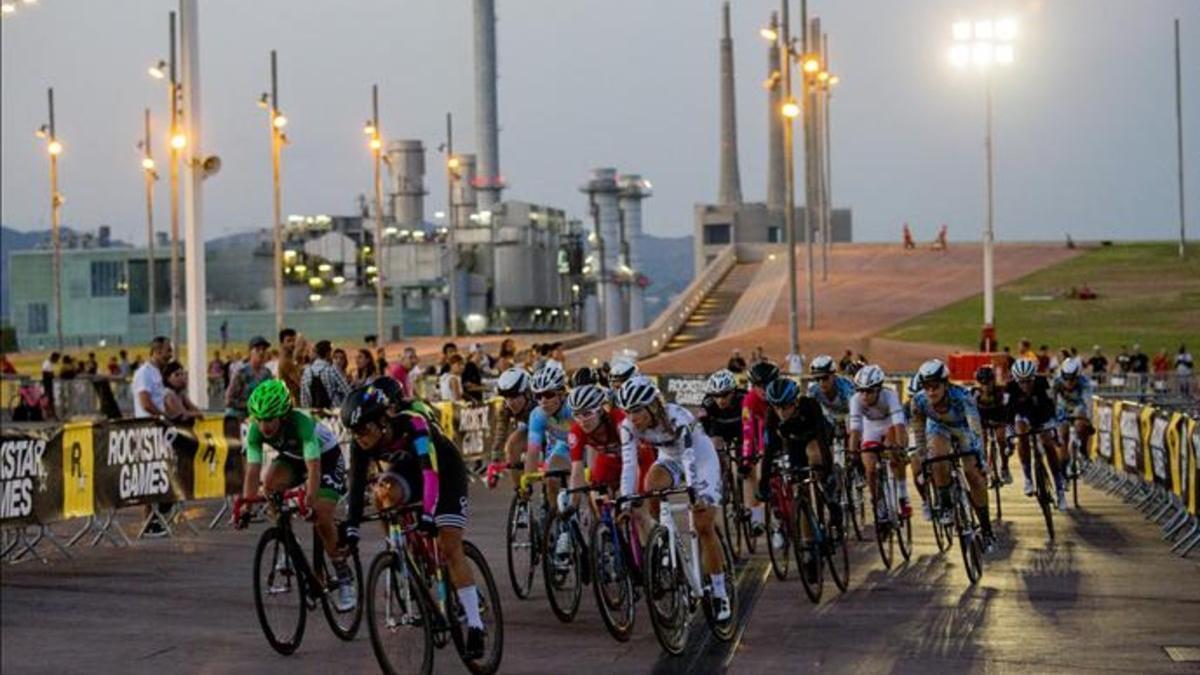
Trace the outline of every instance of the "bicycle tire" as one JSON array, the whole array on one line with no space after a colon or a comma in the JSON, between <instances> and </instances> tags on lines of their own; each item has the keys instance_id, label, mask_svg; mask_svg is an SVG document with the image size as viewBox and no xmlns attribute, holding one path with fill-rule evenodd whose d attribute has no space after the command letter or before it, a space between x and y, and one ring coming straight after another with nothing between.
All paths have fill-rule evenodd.
<instances>
[{"instance_id":1,"label":"bicycle tire","mask_svg":"<svg viewBox=\"0 0 1200 675\"><path fill-rule=\"evenodd\" d=\"M456 592L449 593L447 599L447 620L449 631L457 652L468 670L474 675L492 675L499 670L503 655L504 637L504 623L500 596L490 566L479 548L465 539L462 544L465 561L473 567L472 572L480 605L480 615L485 629L485 658L469 661L462 657L465 645L464 630L466 619ZM443 572L448 579L448 574L443 568Z\"/></svg>"},{"instance_id":2,"label":"bicycle tire","mask_svg":"<svg viewBox=\"0 0 1200 675\"><path fill-rule=\"evenodd\" d=\"M971 584L976 584L982 575L982 547L981 536L974 509L971 505L968 493L960 488L956 500L955 519L958 536L966 573Z\"/></svg>"},{"instance_id":3,"label":"bicycle tire","mask_svg":"<svg viewBox=\"0 0 1200 675\"><path fill-rule=\"evenodd\" d=\"M723 469L723 479L728 487L722 494L722 518L725 528L725 532L729 533L736 557L740 559L742 555L742 545L740 533L737 528L737 505L742 498L740 477L734 472L730 470L727 460Z\"/></svg>"},{"instance_id":4,"label":"bicycle tire","mask_svg":"<svg viewBox=\"0 0 1200 675\"><path fill-rule=\"evenodd\" d=\"M619 642L625 642L630 639L636 616L636 609L632 576L627 568L619 533L612 522L599 518L593 522L590 533L591 542L589 559L592 570L593 589L598 609L606 629Z\"/></svg>"},{"instance_id":5,"label":"bicycle tire","mask_svg":"<svg viewBox=\"0 0 1200 675\"><path fill-rule=\"evenodd\" d=\"M1035 468L1034 466L1036 497L1042 512L1050 541L1054 541L1055 537L1052 500L1047 472L1044 466L1044 460L1038 453L1035 457Z\"/></svg>"},{"instance_id":6,"label":"bicycle tire","mask_svg":"<svg viewBox=\"0 0 1200 675\"><path fill-rule=\"evenodd\" d=\"M1077 437L1071 444L1073 468L1072 469L1072 498L1073 504L1076 509L1080 508L1079 493L1079 483L1081 475L1083 471L1084 459L1081 449L1081 443Z\"/></svg>"},{"instance_id":7,"label":"bicycle tire","mask_svg":"<svg viewBox=\"0 0 1200 675\"><path fill-rule=\"evenodd\" d=\"M557 618L564 623L571 623L578 612L582 595L582 564L580 543L576 538L571 523L571 517L559 512L548 521L543 539L545 543L542 570L550 607ZM566 561L568 566L564 568L559 563L556 547L559 537L565 533L571 546Z\"/></svg>"},{"instance_id":8,"label":"bicycle tire","mask_svg":"<svg viewBox=\"0 0 1200 675\"><path fill-rule=\"evenodd\" d=\"M731 614L729 620L723 623L717 622L709 602L704 602L704 611L711 630L714 635L719 641L728 642L735 636L738 623L737 617L738 607L737 588L735 570L731 550L723 532L718 528L716 534L722 549L723 571L726 582L725 586L727 599L730 605Z\"/></svg>"},{"instance_id":9,"label":"bicycle tire","mask_svg":"<svg viewBox=\"0 0 1200 675\"><path fill-rule=\"evenodd\" d=\"M823 587L823 574L822 553L818 544L819 538L819 523L807 496L802 494L795 502L795 520L797 528L797 535L794 541L793 549L797 564L798 574L806 595L813 604L819 603ZM810 533L806 542L802 527L807 521ZM804 560L806 551L813 563L806 567Z\"/></svg>"},{"instance_id":10,"label":"bicycle tire","mask_svg":"<svg viewBox=\"0 0 1200 675\"><path fill-rule=\"evenodd\" d=\"M307 584L303 574L299 572L291 561L293 551L299 549L294 539L278 527L271 527L264 531L255 549L253 586L256 612L260 625L269 644L278 654L287 655L293 654L302 642L306 624L307 608ZM293 591L298 603L298 614L294 627L281 633L275 630L267 616L264 604L261 572L266 549L273 544L271 555L266 561L269 567L267 593L273 592L276 573L284 573L286 586L294 585ZM278 563L280 551L287 561L281 570Z\"/></svg>"},{"instance_id":11,"label":"bicycle tire","mask_svg":"<svg viewBox=\"0 0 1200 675\"><path fill-rule=\"evenodd\" d=\"M657 525L651 532L645 558L646 597L650 619L656 638L663 650L672 655L682 654L685 645L690 608L686 583L682 578L681 571L670 564L670 540L668 531L663 525ZM668 601L660 606L655 599Z\"/></svg>"},{"instance_id":12,"label":"bicycle tire","mask_svg":"<svg viewBox=\"0 0 1200 675\"><path fill-rule=\"evenodd\" d=\"M912 516L901 514L899 518L900 522L896 538L901 554L906 562L910 561L913 553L913 545Z\"/></svg>"},{"instance_id":13,"label":"bicycle tire","mask_svg":"<svg viewBox=\"0 0 1200 675\"><path fill-rule=\"evenodd\" d=\"M425 593L425 589L415 577L407 576L403 579L408 585L408 602L401 607L391 605L395 599L399 606L401 578L396 573L398 555L393 551L383 551L376 555L370 566L366 584L367 594L365 598L368 632L373 652L382 671L388 675L403 675L414 671L406 667L396 667L384 643L385 638L399 635L398 627L407 626L421 631L420 642L421 648L419 672L424 675L432 672L434 655L433 622L434 610ZM391 624L386 618L394 608L407 617L404 623ZM416 651L410 647L396 650L398 654L411 655ZM377 593L384 593L384 606L380 608ZM384 615L384 626L380 626L380 614Z\"/></svg>"},{"instance_id":14,"label":"bicycle tire","mask_svg":"<svg viewBox=\"0 0 1200 675\"><path fill-rule=\"evenodd\" d=\"M772 515L783 501L780 496L772 495L771 503L764 506L764 521L766 532L766 545L773 574L779 581L787 580L790 569L791 545L793 537L791 516L780 510L778 514ZM777 550L774 544L774 535L777 527L784 544Z\"/></svg>"},{"instance_id":15,"label":"bicycle tire","mask_svg":"<svg viewBox=\"0 0 1200 675\"><path fill-rule=\"evenodd\" d=\"M746 545L747 553L751 555L757 552L757 537L754 532L753 516L753 512L751 508L745 507L743 502L738 508L738 517Z\"/></svg>"},{"instance_id":16,"label":"bicycle tire","mask_svg":"<svg viewBox=\"0 0 1200 675\"><path fill-rule=\"evenodd\" d=\"M864 493L865 479L862 475L861 469L855 464L849 474L849 487L848 491L850 504L850 517L857 541L861 542L865 540L863 533L865 525L865 502Z\"/></svg>"},{"instance_id":17,"label":"bicycle tire","mask_svg":"<svg viewBox=\"0 0 1200 675\"><path fill-rule=\"evenodd\" d=\"M826 562L836 587L843 593L848 589L850 573L848 548L847 539L844 526L839 526L837 536L833 534L834 527L827 525L825 529L828 538L826 558ZM824 509L828 514L828 504L824 504ZM828 523L829 519L823 519Z\"/></svg>"},{"instance_id":18,"label":"bicycle tire","mask_svg":"<svg viewBox=\"0 0 1200 675\"><path fill-rule=\"evenodd\" d=\"M886 502L885 493L886 489L883 474L885 467L879 466L876 473L876 495L880 495L872 502L872 511L875 527L875 538L882 561L886 569L891 570L895 557L895 537L896 533L888 513L879 513L879 501Z\"/></svg>"},{"instance_id":19,"label":"bicycle tire","mask_svg":"<svg viewBox=\"0 0 1200 675\"><path fill-rule=\"evenodd\" d=\"M999 446L994 436L994 432L989 432L989 455L991 466L989 472L996 504L996 509L995 522L1002 520L1002 512L1001 489L1004 483L1001 479L1000 470L1001 459Z\"/></svg>"},{"instance_id":20,"label":"bicycle tire","mask_svg":"<svg viewBox=\"0 0 1200 675\"><path fill-rule=\"evenodd\" d=\"M532 499L523 500L515 493L510 503L506 525L506 553L509 577L515 595L520 599L528 599L531 593L537 565L540 558L540 535ZM519 527L518 520L522 503L524 504L525 524ZM518 533L523 531L529 533L523 537ZM524 563L524 567L518 567L519 563Z\"/></svg>"},{"instance_id":21,"label":"bicycle tire","mask_svg":"<svg viewBox=\"0 0 1200 675\"><path fill-rule=\"evenodd\" d=\"M953 544L953 526L942 523L940 514L944 509L937 499L937 488L930 483L929 492L929 498L931 501L931 509L933 513L933 517L931 521L935 536L935 542L938 549L939 553L946 553Z\"/></svg>"},{"instance_id":22,"label":"bicycle tire","mask_svg":"<svg viewBox=\"0 0 1200 675\"><path fill-rule=\"evenodd\" d=\"M352 574L355 587L355 596L357 600L354 608L348 612L339 612L330 597L330 593L335 592L335 586L327 584L327 590L321 594L322 609L329 627L335 636L344 641L353 641L357 634L362 620L364 591L361 561L355 548L347 560ZM314 537L315 550L313 558L315 569L322 570L327 580L333 579L336 572L331 562L326 557L319 537Z\"/></svg>"}]
</instances>

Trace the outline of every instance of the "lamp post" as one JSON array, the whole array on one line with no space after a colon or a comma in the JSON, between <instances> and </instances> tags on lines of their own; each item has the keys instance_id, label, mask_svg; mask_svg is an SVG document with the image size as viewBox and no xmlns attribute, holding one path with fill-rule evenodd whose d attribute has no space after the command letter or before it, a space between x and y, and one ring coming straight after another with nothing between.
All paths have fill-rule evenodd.
<instances>
[{"instance_id":1,"label":"lamp post","mask_svg":"<svg viewBox=\"0 0 1200 675\"><path fill-rule=\"evenodd\" d=\"M964 70L972 67L985 74L986 88L986 124L985 139L986 173L986 218L982 234L984 302L983 321L985 327L995 326L994 305L994 278L993 255L994 240L993 145L993 97L992 70L995 65L1006 66L1014 62L1014 44L1018 28L1014 19L987 20L959 21L952 25L953 44L949 53L950 60L955 69Z\"/></svg>"},{"instance_id":2,"label":"lamp post","mask_svg":"<svg viewBox=\"0 0 1200 675\"><path fill-rule=\"evenodd\" d=\"M48 123L41 126L37 132L37 136L46 140L46 149L49 157L51 196L51 235L53 250L53 279L55 303L56 342L58 350L62 351L64 347L62 324L62 254L60 224L60 210L64 200L58 189L58 158L64 149L56 134L53 88L48 88Z\"/></svg>"},{"instance_id":3,"label":"lamp post","mask_svg":"<svg viewBox=\"0 0 1200 675\"><path fill-rule=\"evenodd\" d=\"M147 230L148 235L147 256L147 273L148 305L150 332L152 336L157 336L156 280L155 237L153 214L153 202L154 182L158 180L158 176L155 163L152 155L151 134L151 111L147 107L144 111L144 139L137 145L143 152L141 163L145 181Z\"/></svg>"},{"instance_id":4,"label":"lamp post","mask_svg":"<svg viewBox=\"0 0 1200 675\"><path fill-rule=\"evenodd\" d=\"M275 319L276 331L282 330L284 323L283 258L283 241L281 203L281 148L288 141L283 131L289 120L280 110L278 104L277 52L272 49L270 56L271 83L269 92L264 92L259 99L259 106L268 111L269 130L271 137L272 179L273 199L273 268Z\"/></svg>"},{"instance_id":5,"label":"lamp post","mask_svg":"<svg viewBox=\"0 0 1200 675\"><path fill-rule=\"evenodd\" d=\"M181 292L179 254L180 217L179 160L181 152L188 146L188 137L182 130L182 120L177 72L176 15L172 10L169 14L168 31L168 58L157 62L148 69L150 76L166 82L168 88L169 132L168 140L170 195L170 248L171 332L173 344L180 345L180 318Z\"/></svg>"},{"instance_id":6,"label":"lamp post","mask_svg":"<svg viewBox=\"0 0 1200 675\"><path fill-rule=\"evenodd\" d=\"M364 127L364 132L368 137L368 145L373 156L375 213L374 234L375 246L374 250L376 273L375 277L376 297L376 334L381 342L385 342L384 331L384 281L385 275L383 265L383 227L382 176L381 170L383 142L379 123L378 100L378 84L372 86L372 116ZM404 316L401 311L401 323Z\"/></svg>"},{"instance_id":7,"label":"lamp post","mask_svg":"<svg viewBox=\"0 0 1200 675\"><path fill-rule=\"evenodd\" d=\"M445 144L447 175L447 219L448 223L447 244L449 251L449 317L450 337L457 337L458 299L457 277L458 265L458 255L456 233L458 224L453 196L455 182L461 178L461 161L453 152L453 138L452 113L446 112L446 140Z\"/></svg>"}]
</instances>

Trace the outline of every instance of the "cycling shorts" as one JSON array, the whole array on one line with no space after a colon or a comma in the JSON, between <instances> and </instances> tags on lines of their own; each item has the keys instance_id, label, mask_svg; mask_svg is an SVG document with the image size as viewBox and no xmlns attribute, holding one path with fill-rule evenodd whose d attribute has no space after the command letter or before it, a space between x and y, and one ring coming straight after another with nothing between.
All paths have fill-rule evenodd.
<instances>
[{"instance_id":1,"label":"cycling shorts","mask_svg":"<svg viewBox=\"0 0 1200 675\"><path fill-rule=\"evenodd\" d=\"M456 467L453 462L446 462L439 467L438 499L433 512L435 524L439 527L451 527L465 529L470 513L467 477L461 461ZM403 503L422 503L423 477L418 463L410 461L390 461L385 463L383 472L377 480L390 480L400 485Z\"/></svg>"},{"instance_id":2,"label":"cycling shorts","mask_svg":"<svg viewBox=\"0 0 1200 675\"><path fill-rule=\"evenodd\" d=\"M864 418L862 421L862 444L873 443L885 443L888 431L893 425L889 417L881 420L875 420Z\"/></svg>"},{"instance_id":3,"label":"cycling shorts","mask_svg":"<svg viewBox=\"0 0 1200 675\"><path fill-rule=\"evenodd\" d=\"M955 451L973 454L981 470L986 468L986 463L982 447L981 439L970 429L951 427L932 419L926 419L926 437L942 437L948 439L956 449Z\"/></svg>"},{"instance_id":4,"label":"cycling shorts","mask_svg":"<svg viewBox=\"0 0 1200 675\"><path fill-rule=\"evenodd\" d=\"M346 492L346 467L344 458L340 449L325 451L319 458L320 466L320 474L319 487L315 497L330 501L337 502ZM271 463L272 467L285 469L289 476L289 489L305 483L307 476L307 466L304 460L285 455L277 455Z\"/></svg>"},{"instance_id":5,"label":"cycling shorts","mask_svg":"<svg viewBox=\"0 0 1200 675\"><path fill-rule=\"evenodd\" d=\"M1081 404L1060 404L1056 408L1056 421L1060 424L1065 424L1070 422L1070 417L1080 417L1084 418L1090 422L1091 418L1089 406Z\"/></svg>"},{"instance_id":6,"label":"cycling shorts","mask_svg":"<svg viewBox=\"0 0 1200 675\"><path fill-rule=\"evenodd\" d=\"M721 503L722 493L720 466L716 453L709 447L706 452L697 447L695 454L695 483L691 486L695 489L697 502L710 505L715 505ZM654 466L660 466L671 475L671 488L679 487L686 484L685 472L681 461L660 452L659 457L654 461Z\"/></svg>"}]
</instances>

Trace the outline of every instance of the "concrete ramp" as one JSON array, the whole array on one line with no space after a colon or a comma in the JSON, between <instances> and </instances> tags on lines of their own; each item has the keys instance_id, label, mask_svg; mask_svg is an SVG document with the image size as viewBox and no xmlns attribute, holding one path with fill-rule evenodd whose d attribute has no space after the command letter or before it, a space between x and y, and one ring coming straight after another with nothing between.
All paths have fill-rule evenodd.
<instances>
[{"instance_id":1,"label":"concrete ramp","mask_svg":"<svg viewBox=\"0 0 1200 675\"><path fill-rule=\"evenodd\" d=\"M758 278L762 262L737 263L721 281L699 304L687 319L680 331L673 336L662 352L668 352L705 341L723 334L737 307L741 306L741 300L746 297L746 291ZM766 311L769 318L770 304Z\"/></svg>"}]
</instances>

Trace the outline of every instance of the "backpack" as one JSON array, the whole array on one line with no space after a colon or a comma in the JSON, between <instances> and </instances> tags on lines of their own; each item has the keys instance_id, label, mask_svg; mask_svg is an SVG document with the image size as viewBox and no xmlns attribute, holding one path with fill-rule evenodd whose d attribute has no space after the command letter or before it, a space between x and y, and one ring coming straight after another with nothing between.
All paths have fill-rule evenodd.
<instances>
[{"instance_id":1,"label":"backpack","mask_svg":"<svg viewBox=\"0 0 1200 675\"><path fill-rule=\"evenodd\" d=\"M310 366L309 393L311 409L328 409L332 407L332 400L320 376L320 371Z\"/></svg>"}]
</instances>

